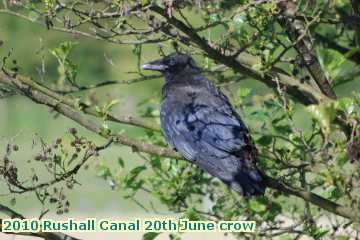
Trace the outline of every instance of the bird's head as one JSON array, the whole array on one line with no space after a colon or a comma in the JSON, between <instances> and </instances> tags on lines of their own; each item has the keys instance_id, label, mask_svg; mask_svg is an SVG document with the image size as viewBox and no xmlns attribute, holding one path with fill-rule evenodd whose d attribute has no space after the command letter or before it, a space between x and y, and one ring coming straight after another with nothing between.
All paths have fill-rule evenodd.
<instances>
[{"instance_id":1,"label":"bird's head","mask_svg":"<svg viewBox=\"0 0 360 240\"><path fill-rule=\"evenodd\" d=\"M152 70L159 71L165 75L169 74L174 75L186 72L198 72L199 70L194 60L189 55L177 53L173 53L161 59L149 62L143 65L142 66L143 69L148 70Z\"/></svg>"}]
</instances>

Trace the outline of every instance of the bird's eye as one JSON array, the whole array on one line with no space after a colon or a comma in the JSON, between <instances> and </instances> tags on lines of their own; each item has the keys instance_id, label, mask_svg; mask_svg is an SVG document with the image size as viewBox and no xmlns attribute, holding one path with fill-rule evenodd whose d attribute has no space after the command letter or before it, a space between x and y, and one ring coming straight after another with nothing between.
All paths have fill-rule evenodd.
<instances>
[{"instance_id":1,"label":"bird's eye","mask_svg":"<svg viewBox=\"0 0 360 240\"><path fill-rule=\"evenodd\" d=\"M168 65L171 66L175 66L176 64L176 63L175 59L171 58L168 60Z\"/></svg>"}]
</instances>

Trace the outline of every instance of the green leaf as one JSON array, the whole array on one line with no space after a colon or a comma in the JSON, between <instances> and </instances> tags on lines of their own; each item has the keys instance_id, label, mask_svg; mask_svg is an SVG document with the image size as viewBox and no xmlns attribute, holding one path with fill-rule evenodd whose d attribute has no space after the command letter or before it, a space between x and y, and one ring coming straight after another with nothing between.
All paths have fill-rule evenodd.
<instances>
[{"instance_id":1,"label":"green leaf","mask_svg":"<svg viewBox=\"0 0 360 240\"><path fill-rule=\"evenodd\" d=\"M211 14L209 17L210 23L216 22L220 20L220 16L219 15L214 13L215 14Z\"/></svg>"},{"instance_id":2,"label":"green leaf","mask_svg":"<svg viewBox=\"0 0 360 240\"><path fill-rule=\"evenodd\" d=\"M268 118L268 114L266 112L260 111L254 111L250 113L249 117L250 117L256 120L263 121L264 121Z\"/></svg>"},{"instance_id":3,"label":"green leaf","mask_svg":"<svg viewBox=\"0 0 360 240\"><path fill-rule=\"evenodd\" d=\"M246 15L244 14L238 14L234 16L233 19L234 26L238 33L240 33L243 29L247 22L246 21Z\"/></svg>"},{"instance_id":4,"label":"green leaf","mask_svg":"<svg viewBox=\"0 0 360 240\"><path fill-rule=\"evenodd\" d=\"M257 143L261 145L266 146L270 145L272 142L273 137L269 135L264 135L260 137L257 141Z\"/></svg>"},{"instance_id":5,"label":"green leaf","mask_svg":"<svg viewBox=\"0 0 360 240\"><path fill-rule=\"evenodd\" d=\"M319 59L319 61L322 66L325 70L325 75L326 73L327 78L334 79L338 76L340 75L343 70L343 66L346 62L346 58L344 55L337 51L332 49L322 49L318 48L316 51Z\"/></svg>"},{"instance_id":6,"label":"green leaf","mask_svg":"<svg viewBox=\"0 0 360 240\"><path fill-rule=\"evenodd\" d=\"M267 207L263 202L257 200L251 199L249 203L249 206L251 210L257 213L260 213L266 211Z\"/></svg>"},{"instance_id":7,"label":"green leaf","mask_svg":"<svg viewBox=\"0 0 360 240\"><path fill-rule=\"evenodd\" d=\"M328 230L324 230L319 227L314 227L312 228L311 228L309 232L310 232L310 235L314 237L316 239L320 239L324 236L330 231Z\"/></svg>"},{"instance_id":8,"label":"green leaf","mask_svg":"<svg viewBox=\"0 0 360 240\"><path fill-rule=\"evenodd\" d=\"M312 116L315 120L317 120L320 125L325 133L329 133L331 121L332 122L336 116L336 110L334 107L334 105L332 101L331 103L327 103L319 105L311 105L307 107L306 108L306 109Z\"/></svg>"},{"instance_id":9,"label":"green leaf","mask_svg":"<svg viewBox=\"0 0 360 240\"><path fill-rule=\"evenodd\" d=\"M58 69L58 71L60 75L60 83L63 84L63 79L65 79L71 83L74 84L76 80L77 72L77 65L73 63L70 59L70 53L74 46L75 46L79 43L75 42L67 41L66 42L62 42L58 47L48 51L57 59L59 64Z\"/></svg>"},{"instance_id":10,"label":"green leaf","mask_svg":"<svg viewBox=\"0 0 360 240\"><path fill-rule=\"evenodd\" d=\"M124 164L125 166L124 161L121 157L118 157L118 163L122 169L123 167L124 169Z\"/></svg>"},{"instance_id":11,"label":"green leaf","mask_svg":"<svg viewBox=\"0 0 360 240\"><path fill-rule=\"evenodd\" d=\"M133 168L130 172L130 173L132 176L136 176L141 172L147 169L146 166L140 166Z\"/></svg>"},{"instance_id":12,"label":"green leaf","mask_svg":"<svg viewBox=\"0 0 360 240\"><path fill-rule=\"evenodd\" d=\"M71 51L74 47L75 46L79 44L76 42L69 41L65 41L65 42L60 43L60 46L49 51L61 62L66 62L64 61L68 58Z\"/></svg>"},{"instance_id":13,"label":"green leaf","mask_svg":"<svg viewBox=\"0 0 360 240\"><path fill-rule=\"evenodd\" d=\"M152 156L151 158L151 162L153 166L154 167L158 169L162 168L161 167L161 161L160 157L156 156Z\"/></svg>"},{"instance_id":14,"label":"green leaf","mask_svg":"<svg viewBox=\"0 0 360 240\"><path fill-rule=\"evenodd\" d=\"M291 129L289 125L273 125L273 128L278 132L282 134L287 134L291 132Z\"/></svg>"},{"instance_id":15,"label":"green leaf","mask_svg":"<svg viewBox=\"0 0 360 240\"><path fill-rule=\"evenodd\" d=\"M242 87L237 90L237 95L238 95L240 99L240 103L242 103L245 99L251 92L251 89L247 88L242 88Z\"/></svg>"},{"instance_id":16,"label":"green leaf","mask_svg":"<svg viewBox=\"0 0 360 240\"><path fill-rule=\"evenodd\" d=\"M105 137L109 136L109 135L111 132L110 128L109 130L107 123L106 125L106 122L103 122L102 126L100 130L101 131L100 134Z\"/></svg>"},{"instance_id":17,"label":"green leaf","mask_svg":"<svg viewBox=\"0 0 360 240\"><path fill-rule=\"evenodd\" d=\"M276 125L283 120L284 120L285 116L286 115L281 115L280 117L274 118L271 122L272 125Z\"/></svg>"},{"instance_id":18,"label":"green leaf","mask_svg":"<svg viewBox=\"0 0 360 240\"><path fill-rule=\"evenodd\" d=\"M141 187L141 186L146 182L142 179L138 181L134 181L136 180L134 179L135 180L127 183L127 187L131 188L134 191L140 189Z\"/></svg>"},{"instance_id":19,"label":"green leaf","mask_svg":"<svg viewBox=\"0 0 360 240\"><path fill-rule=\"evenodd\" d=\"M277 106L274 101L270 100L266 100L264 101L264 105L267 109L271 109L277 107Z\"/></svg>"},{"instance_id":20,"label":"green leaf","mask_svg":"<svg viewBox=\"0 0 360 240\"><path fill-rule=\"evenodd\" d=\"M105 179L108 177L110 177L112 175L109 167L104 165L102 165L98 167L97 176L102 177Z\"/></svg>"},{"instance_id":21,"label":"green leaf","mask_svg":"<svg viewBox=\"0 0 360 240\"><path fill-rule=\"evenodd\" d=\"M277 216L282 213L282 208L280 204L276 202L271 201L273 202L271 202L271 207L267 208L266 214L265 214L264 218L268 220L274 220L276 216Z\"/></svg>"},{"instance_id":22,"label":"green leaf","mask_svg":"<svg viewBox=\"0 0 360 240\"><path fill-rule=\"evenodd\" d=\"M220 2L220 6L219 7L224 10L226 10L230 9L235 6L239 4L242 4L246 1L242 0L227 0L225 1L218 1Z\"/></svg>"},{"instance_id":23,"label":"green leaf","mask_svg":"<svg viewBox=\"0 0 360 240\"><path fill-rule=\"evenodd\" d=\"M143 7L148 5L152 2L149 0L141 0L141 6Z\"/></svg>"},{"instance_id":24,"label":"green leaf","mask_svg":"<svg viewBox=\"0 0 360 240\"><path fill-rule=\"evenodd\" d=\"M109 103L104 105L102 109L102 113L105 115L106 114L110 111L111 111L112 108L120 102L118 99L115 99L113 100Z\"/></svg>"},{"instance_id":25,"label":"green leaf","mask_svg":"<svg viewBox=\"0 0 360 240\"><path fill-rule=\"evenodd\" d=\"M53 158L53 159L55 163L55 164L60 165L61 165L62 159L62 157L58 155L55 154Z\"/></svg>"},{"instance_id":26,"label":"green leaf","mask_svg":"<svg viewBox=\"0 0 360 240\"><path fill-rule=\"evenodd\" d=\"M355 108L355 104L353 99L349 98L339 98L335 103L335 108L336 108L340 109L344 111L348 114L350 114L354 112Z\"/></svg>"},{"instance_id":27,"label":"green leaf","mask_svg":"<svg viewBox=\"0 0 360 240\"><path fill-rule=\"evenodd\" d=\"M200 216L197 212L193 207L191 207L187 209L185 213L181 216L181 218L188 219L191 221L197 221L201 220L201 218Z\"/></svg>"},{"instance_id":28,"label":"green leaf","mask_svg":"<svg viewBox=\"0 0 360 240\"><path fill-rule=\"evenodd\" d=\"M143 184L143 181L141 181L135 182L138 175L143 171L147 169L146 166L140 166L133 168L126 177L125 179L125 183L126 187L130 188L137 189Z\"/></svg>"},{"instance_id":29,"label":"green leaf","mask_svg":"<svg viewBox=\"0 0 360 240\"><path fill-rule=\"evenodd\" d=\"M13 206L17 205L16 204L16 199L14 198L13 197L10 201L10 205Z\"/></svg>"},{"instance_id":30,"label":"green leaf","mask_svg":"<svg viewBox=\"0 0 360 240\"><path fill-rule=\"evenodd\" d=\"M154 240L157 236L161 234L160 232L154 233L156 232L147 232L149 233L145 233L142 237L143 240Z\"/></svg>"}]
</instances>

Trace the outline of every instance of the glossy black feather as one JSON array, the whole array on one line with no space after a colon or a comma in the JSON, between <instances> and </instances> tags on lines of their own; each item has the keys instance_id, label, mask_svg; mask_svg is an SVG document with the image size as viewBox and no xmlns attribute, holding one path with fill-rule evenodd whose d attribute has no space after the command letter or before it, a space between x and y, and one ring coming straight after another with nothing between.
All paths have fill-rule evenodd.
<instances>
[{"instance_id":1,"label":"glossy black feather","mask_svg":"<svg viewBox=\"0 0 360 240\"><path fill-rule=\"evenodd\" d=\"M184 157L202 169L226 183L233 189L242 195L246 196L263 194L265 190L265 186L261 172L256 168L255 161L254 150L246 128L239 116L233 109L225 95L215 86L211 82L201 75L199 70L193 60L189 56L181 54L172 54L168 58L153 62L159 64L163 64L161 68L166 80L166 83L163 88L163 99L161 105L160 112L161 124L166 141L176 148Z\"/></svg>"}]
</instances>

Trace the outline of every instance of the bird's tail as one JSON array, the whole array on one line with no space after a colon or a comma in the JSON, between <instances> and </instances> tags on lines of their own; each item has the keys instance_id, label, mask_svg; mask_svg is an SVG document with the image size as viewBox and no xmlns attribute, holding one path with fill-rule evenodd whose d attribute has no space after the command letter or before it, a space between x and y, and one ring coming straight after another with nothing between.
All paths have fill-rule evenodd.
<instances>
[{"instance_id":1,"label":"bird's tail","mask_svg":"<svg viewBox=\"0 0 360 240\"><path fill-rule=\"evenodd\" d=\"M247 169L247 170L240 171L234 178L233 182L230 184L233 189L241 194L241 195L246 196L259 196L264 194L266 187L265 176L261 171L257 169L253 169L251 170Z\"/></svg>"}]
</instances>

